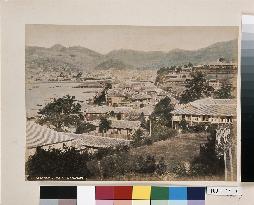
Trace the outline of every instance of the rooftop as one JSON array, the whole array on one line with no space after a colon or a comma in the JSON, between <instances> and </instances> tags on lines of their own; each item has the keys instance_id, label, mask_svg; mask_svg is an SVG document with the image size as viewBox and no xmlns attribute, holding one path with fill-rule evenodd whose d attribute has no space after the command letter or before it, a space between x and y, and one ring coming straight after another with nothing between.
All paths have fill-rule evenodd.
<instances>
[{"instance_id":1,"label":"rooftop","mask_svg":"<svg viewBox=\"0 0 254 205\"><path fill-rule=\"evenodd\" d=\"M55 144L68 141L72 141L74 146L78 149L82 149L81 148L86 146L91 147L103 148L108 147L115 147L121 145L129 145L130 141L128 140L112 138L97 136L86 134L76 134L72 133L58 132L46 127L47 126L42 126L32 121L28 121L26 125L26 144L28 149L54 144Z\"/></svg>"},{"instance_id":2,"label":"rooftop","mask_svg":"<svg viewBox=\"0 0 254 205\"><path fill-rule=\"evenodd\" d=\"M202 115L221 116L236 116L236 99L222 99L204 98L206 99L202 99L194 101L184 105L179 106L174 110L170 113L175 114L196 115Z\"/></svg>"},{"instance_id":3,"label":"rooftop","mask_svg":"<svg viewBox=\"0 0 254 205\"><path fill-rule=\"evenodd\" d=\"M127 129L136 129L140 127L140 121L136 121L120 120L112 120L111 122L111 126L112 128Z\"/></svg>"},{"instance_id":4,"label":"rooftop","mask_svg":"<svg viewBox=\"0 0 254 205\"><path fill-rule=\"evenodd\" d=\"M120 107L104 106L89 106L91 107L87 107L85 111L87 113L94 113L101 114L110 113L112 111L115 113L128 113L132 111L134 109L130 107Z\"/></svg>"}]
</instances>

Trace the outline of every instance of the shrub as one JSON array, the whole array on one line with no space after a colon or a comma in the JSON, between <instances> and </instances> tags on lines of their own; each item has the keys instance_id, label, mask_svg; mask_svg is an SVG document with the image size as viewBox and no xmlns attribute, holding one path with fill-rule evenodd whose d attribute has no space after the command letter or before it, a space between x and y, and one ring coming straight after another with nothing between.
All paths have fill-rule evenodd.
<instances>
[{"instance_id":1,"label":"shrub","mask_svg":"<svg viewBox=\"0 0 254 205\"><path fill-rule=\"evenodd\" d=\"M136 160L134 171L138 172L139 173L154 173L156 170L156 161L154 157L155 156L151 156L149 155L145 157L142 156L138 156L137 158L137 162Z\"/></svg>"},{"instance_id":2,"label":"shrub","mask_svg":"<svg viewBox=\"0 0 254 205\"><path fill-rule=\"evenodd\" d=\"M167 168L167 166L163 157L159 160L159 161L156 166L156 172L158 175L162 175L166 172Z\"/></svg>"},{"instance_id":3,"label":"shrub","mask_svg":"<svg viewBox=\"0 0 254 205\"><path fill-rule=\"evenodd\" d=\"M179 124L179 127L182 129L183 133L188 131L189 129L188 128L188 124L186 120L184 119L182 119Z\"/></svg>"},{"instance_id":4,"label":"shrub","mask_svg":"<svg viewBox=\"0 0 254 205\"><path fill-rule=\"evenodd\" d=\"M75 133L78 134L87 133L95 130L96 128L96 126L92 124L86 122L82 122L84 123L81 123L77 126L76 131Z\"/></svg>"},{"instance_id":5,"label":"shrub","mask_svg":"<svg viewBox=\"0 0 254 205\"><path fill-rule=\"evenodd\" d=\"M26 170L27 174L31 177L53 177L51 178L58 177L77 177L77 176L86 178L90 176L91 174L88 169L86 164L90 158L87 152L81 153L73 148L64 148L64 150L55 149L45 150L41 148L37 148L36 153L32 156L30 156L26 164Z\"/></svg>"},{"instance_id":6,"label":"shrub","mask_svg":"<svg viewBox=\"0 0 254 205\"><path fill-rule=\"evenodd\" d=\"M172 165L171 171L178 177L184 177L188 175L186 168L183 163L177 162L176 164Z\"/></svg>"},{"instance_id":7,"label":"shrub","mask_svg":"<svg viewBox=\"0 0 254 205\"><path fill-rule=\"evenodd\" d=\"M159 141L166 140L175 136L176 136L177 132L177 130L162 126L157 126L159 127L155 127L152 131L152 138L153 142Z\"/></svg>"},{"instance_id":8,"label":"shrub","mask_svg":"<svg viewBox=\"0 0 254 205\"><path fill-rule=\"evenodd\" d=\"M216 154L215 148L216 136L216 127L214 126L209 126L207 130L209 133L208 138L207 136L208 141L207 143L201 146L200 147L200 154L196 157L194 159L191 164L191 170L193 174L197 175L222 174L224 171L224 163L223 159L218 158Z\"/></svg>"}]
</instances>

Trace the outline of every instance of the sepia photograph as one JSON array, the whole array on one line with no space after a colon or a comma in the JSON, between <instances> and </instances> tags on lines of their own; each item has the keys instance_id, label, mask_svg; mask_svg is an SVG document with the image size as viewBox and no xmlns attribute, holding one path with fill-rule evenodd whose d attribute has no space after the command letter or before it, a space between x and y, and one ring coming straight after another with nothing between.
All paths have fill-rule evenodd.
<instances>
[{"instance_id":1,"label":"sepia photograph","mask_svg":"<svg viewBox=\"0 0 254 205\"><path fill-rule=\"evenodd\" d=\"M173 26L81 25L46 25L28 24L25 29L25 87L26 109L26 145L25 164L26 180L37 181L43 180L66 181L70 180L91 181L237 181L237 98L238 54L239 27Z\"/></svg>"}]
</instances>

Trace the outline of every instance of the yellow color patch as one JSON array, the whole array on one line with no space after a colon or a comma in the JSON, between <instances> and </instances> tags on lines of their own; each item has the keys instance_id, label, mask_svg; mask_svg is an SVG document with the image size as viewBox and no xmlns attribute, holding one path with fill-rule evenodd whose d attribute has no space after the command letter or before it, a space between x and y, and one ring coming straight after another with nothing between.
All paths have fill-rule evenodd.
<instances>
[{"instance_id":1,"label":"yellow color patch","mask_svg":"<svg viewBox=\"0 0 254 205\"><path fill-rule=\"evenodd\" d=\"M151 190L151 186L133 186L132 197L133 200L137 199L150 200Z\"/></svg>"}]
</instances>

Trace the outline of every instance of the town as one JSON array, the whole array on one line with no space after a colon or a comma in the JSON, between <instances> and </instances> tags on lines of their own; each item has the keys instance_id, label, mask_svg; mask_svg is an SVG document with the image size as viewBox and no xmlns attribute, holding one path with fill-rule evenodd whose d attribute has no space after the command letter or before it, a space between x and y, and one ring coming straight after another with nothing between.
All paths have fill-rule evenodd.
<instances>
[{"instance_id":1,"label":"town","mask_svg":"<svg viewBox=\"0 0 254 205\"><path fill-rule=\"evenodd\" d=\"M66 123L59 127L43 118L43 110L59 97L60 100L63 96L54 95L39 104L33 105L33 108L27 111L27 159L35 154L38 147L47 150L57 149L62 150L73 147L81 153L87 152L91 154L97 153L102 149L115 149L119 147L131 147L137 140L137 136L140 138L138 143L146 145L148 141L158 141L151 138L158 133L158 124L161 130L166 127L176 131L174 135L180 135L196 126L227 125L236 125L236 83L237 65L233 63L226 63L218 59L217 64L193 66L190 62L188 65L180 66L163 67L157 70L117 70L111 69L107 71L93 71L93 73L52 72L49 74L41 72L27 76L27 84L30 85L28 92L39 89L41 84L48 84L52 90L53 88L61 89L63 83L71 85L71 90L79 92L79 96L73 96L74 91L66 94L65 100L73 99L80 107L81 121L77 123ZM198 97L191 101L191 95L188 101L181 99L190 82L195 78L199 79L201 77L195 77L193 73L201 75L204 85L212 90L209 94ZM159 108L159 104L164 110L157 112L165 112L158 115L155 114ZM201 144L207 142L205 136L198 142ZM162 104L167 98L168 104ZM159 118L165 118L162 124ZM163 139L171 136L166 134ZM169 111L168 115L162 116ZM164 109L163 106L169 106Z\"/></svg>"}]
</instances>

